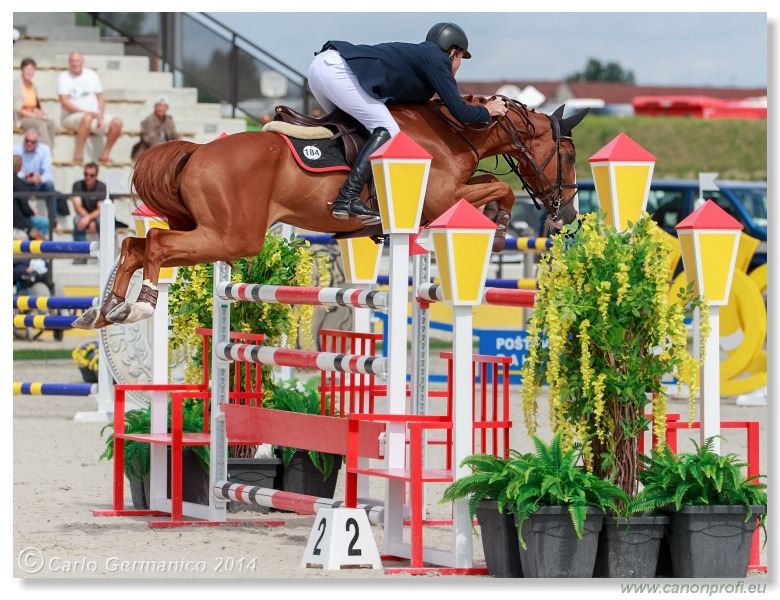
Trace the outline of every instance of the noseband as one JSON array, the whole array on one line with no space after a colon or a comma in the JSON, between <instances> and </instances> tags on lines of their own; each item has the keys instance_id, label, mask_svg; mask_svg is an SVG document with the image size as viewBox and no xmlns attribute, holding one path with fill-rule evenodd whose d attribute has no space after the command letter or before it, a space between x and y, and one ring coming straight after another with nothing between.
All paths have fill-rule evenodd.
<instances>
[{"instance_id":1,"label":"noseband","mask_svg":"<svg viewBox=\"0 0 780 600\"><path fill-rule=\"evenodd\" d=\"M558 219L560 210L572 202L576 194L577 183L563 183L561 140L569 140L573 145L573 137L561 135L559 120L546 114L550 121L553 139L555 143L547 157L541 164L537 163L523 139L523 134L509 117L508 113L497 119L497 123L506 133L515 147L523 154L533 170L535 178L544 187L538 192L534 192L525 177L521 174L518 164L512 156L505 154L503 156L534 203L537 209L541 210L540 202L545 206L550 214L550 219L554 221ZM505 98L509 110L515 111L527 125L527 131L533 132L531 144L536 137L535 127L528 115L528 108L523 104L510 98ZM557 180L554 184L546 175L544 171L552 159L557 156ZM574 189L575 192L564 205L563 201L564 189Z\"/></svg>"}]
</instances>

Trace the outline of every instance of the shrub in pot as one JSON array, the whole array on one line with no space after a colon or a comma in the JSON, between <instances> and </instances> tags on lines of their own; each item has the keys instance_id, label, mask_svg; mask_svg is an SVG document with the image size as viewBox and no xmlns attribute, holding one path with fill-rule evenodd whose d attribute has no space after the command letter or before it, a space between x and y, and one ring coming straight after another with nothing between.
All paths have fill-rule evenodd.
<instances>
[{"instance_id":1,"label":"shrub in pot","mask_svg":"<svg viewBox=\"0 0 780 600\"><path fill-rule=\"evenodd\" d=\"M748 466L734 453L720 455L713 451L713 438L709 438L700 446L693 440L695 451L675 454L667 445L652 449L650 456L641 454L642 467L638 476L644 487L635 504L638 509L659 509L668 514L670 521L667 527L669 551L672 571L675 577L743 577L747 574L753 537L757 525L766 534L765 524L767 507L766 484L761 482L765 475L745 476L742 471Z\"/></svg>"},{"instance_id":2,"label":"shrub in pot","mask_svg":"<svg viewBox=\"0 0 780 600\"><path fill-rule=\"evenodd\" d=\"M584 459L595 474L613 481L631 497L637 494L638 440L650 424L644 409L653 397L654 434L660 439L665 438L667 389L662 380L665 374L675 373L680 384L689 386L691 415L698 385L700 362L688 352L686 306L700 308L702 347L710 329L707 307L691 286L670 292L668 284L673 272L669 242L678 243L659 228L646 213L626 231L621 232L603 222L601 213L587 213L554 237L551 251L542 255L539 267L539 287L528 329L531 345L522 369L523 380L522 397L526 425L531 435L536 432L537 397L540 386L547 382L552 431L561 431L565 449L581 443Z\"/></svg>"}]
</instances>

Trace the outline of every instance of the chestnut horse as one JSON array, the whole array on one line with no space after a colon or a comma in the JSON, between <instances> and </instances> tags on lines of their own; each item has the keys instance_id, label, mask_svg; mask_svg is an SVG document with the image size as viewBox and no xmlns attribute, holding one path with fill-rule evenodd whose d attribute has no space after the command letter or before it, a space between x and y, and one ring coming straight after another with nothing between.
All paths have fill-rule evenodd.
<instances>
[{"instance_id":1,"label":"chestnut horse","mask_svg":"<svg viewBox=\"0 0 780 600\"><path fill-rule=\"evenodd\" d=\"M89 309L73 325L82 328L100 328L112 323L130 323L152 316L156 303L159 268L185 266L257 255L261 251L268 226L278 221L313 232L381 236L381 226L364 227L358 219L339 220L331 217L329 204L346 178L343 171L311 173L301 169L282 137L272 132L247 132L226 136L203 145L179 140L155 146L140 154L131 180L136 194L155 213L166 218L170 229L152 228L146 238L127 238L123 241L114 284L102 307ZM463 126L453 119L439 101L390 107L401 129L433 157L422 212L422 225L432 221L464 197L476 207L487 205L485 213L499 225L493 250L502 251L515 197L512 187L488 173L473 175L480 159L503 155L534 200L542 203L553 221L560 225L572 222L578 213L571 202L576 194L575 151L570 131L585 115L585 111L564 119L562 107L551 115L536 113L517 101L507 99L508 113L484 126ZM144 280L136 302L124 300L133 273L143 267ZM484 98L467 98L470 103L486 102Z\"/></svg>"}]
</instances>

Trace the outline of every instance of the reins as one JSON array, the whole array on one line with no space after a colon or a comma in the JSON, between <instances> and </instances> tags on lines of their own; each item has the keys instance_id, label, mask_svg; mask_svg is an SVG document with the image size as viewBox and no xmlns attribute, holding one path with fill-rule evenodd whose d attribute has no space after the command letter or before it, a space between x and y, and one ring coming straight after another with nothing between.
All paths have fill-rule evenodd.
<instances>
[{"instance_id":1,"label":"reins","mask_svg":"<svg viewBox=\"0 0 780 600\"><path fill-rule=\"evenodd\" d=\"M532 140L536 139L536 128L529 116L528 106L504 96L495 96L505 100L509 110L513 110L525 122L526 130L522 132L508 114L496 119L484 128L464 125L447 116L441 109L442 103L427 103L426 107L445 122L463 140L467 143L475 155L478 166L482 157L475 145L466 134L464 130L484 131L495 125L499 126L506 134L515 148L519 149L530 165L538 182L545 185L540 192L534 192L520 170L518 161L508 154L501 154L509 167L509 171L517 176L523 188L529 195L537 209L541 211L545 198L550 197L551 210L550 218L556 220L561 209L573 201L574 195L563 205L563 191L567 188L577 188L576 184L563 183L561 140L568 140L573 142L572 137L561 135L559 120L546 114L550 122L555 143L549 154L541 165L537 163L523 139L523 134L530 132ZM557 155L557 180L554 184L543 171ZM492 171L476 168L474 172L500 174Z\"/></svg>"}]
</instances>

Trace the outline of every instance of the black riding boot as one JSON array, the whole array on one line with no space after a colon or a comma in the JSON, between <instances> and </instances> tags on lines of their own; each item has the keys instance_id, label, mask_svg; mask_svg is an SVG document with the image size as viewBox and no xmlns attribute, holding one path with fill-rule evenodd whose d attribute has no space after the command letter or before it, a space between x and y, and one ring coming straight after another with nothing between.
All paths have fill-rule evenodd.
<instances>
[{"instance_id":1,"label":"black riding boot","mask_svg":"<svg viewBox=\"0 0 780 600\"><path fill-rule=\"evenodd\" d=\"M351 217L356 217L368 224L379 222L381 214L365 205L360 198L360 193L371 176L371 166L369 157L392 137L386 128L377 127L360 151L346 181L341 188L338 196L333 203L332 216L339 219L347 219Z\"/></svg>"}]
</instances>

